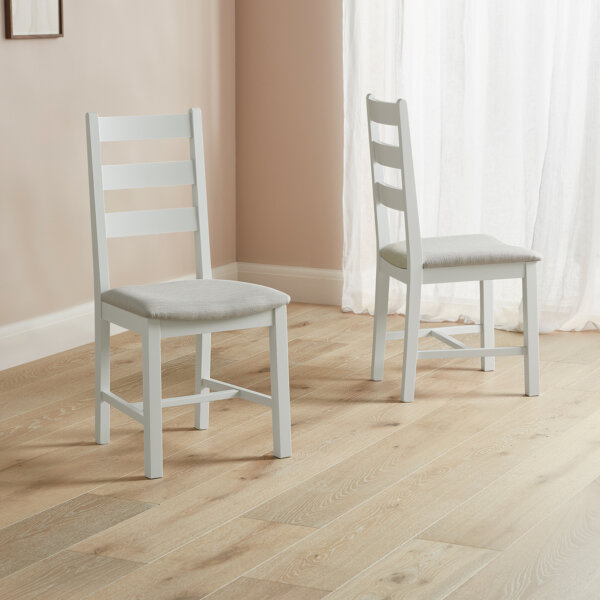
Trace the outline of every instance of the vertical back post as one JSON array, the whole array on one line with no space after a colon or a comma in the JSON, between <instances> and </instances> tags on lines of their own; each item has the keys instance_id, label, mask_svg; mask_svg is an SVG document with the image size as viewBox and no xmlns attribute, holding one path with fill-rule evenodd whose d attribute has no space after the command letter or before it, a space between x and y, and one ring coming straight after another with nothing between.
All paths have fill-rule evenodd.
<instances>
[{"instance_id":1,"label":"vertical back post","mask_svg":"<svg viewBox=\"0 0 600 600\"><path fill-rule=\"evenodd\" d=\"M193 204L197 211L198 221L198 229L194 234L195 255L196 263L196 275L198 279L212 279L212 273L210 251L209 230L207 200L206 181L201 110L194 107L189 111L192 135L190 139L190 156L194 165L195 177L195 182L192 187Z\"/></svg>"},{"instance_id":2,"label":"vertical back post","mask_svg":"<svg viewBox=\"0 0 600 600\"><path fill-rule=\"evenodd\" d=\"M99 122L97 113L86 113L87 148L88 160L92 243L93 254L95 333L95 438L97 444L105 444L109 442L110 434L110 405L103 400L102 393L110 391L110 323L102 320L101 293L109 288L109 279L107 245L105 226L104 203L100 147Z\"/></svg>"},{"instance_id":3,"label":"vertical back post","mask_svg":"<svg viewBox=\"0 0 600 600\"><path fill-rule=\"evenodd\" d=\"M386 210L377 200L378 194L376 183L377 179L376 166L373 143L373 130L374 122L371 118L371 95L367 95L367 113L369 142L372 188L374 204L374 211L377 245L378 251L390 243L390 236L389 223Z\"/></svg>"},{"instance_id":4,"label":"vertical back post","mask_svg":"<svg viewBox=\"0 0 600 600\"><path fill-rule=\"evenodd\" d=\"M406 205L405 220L407 259L408 270L421 270L423 265L422 256L421 238L413 163L407 105L406 100L400 99L397 101L399 113L399 140L402 158L401 165L402 186L405 192L405 199Z\"/></svg>"},{"instance_id":5,"label":"vertical back post","mask_svg":"<svg viewBox=\"0 0 600 600\"><path fill-rule=\"evenodd\" d=\"M98 113L86 113L86 122L89 181L89 187L92 231L95 302L96 307L100 307L101 293L109 289L109 277L104 208L104 196L102 178L101 156Z\"/></svg>"}]
</instances>

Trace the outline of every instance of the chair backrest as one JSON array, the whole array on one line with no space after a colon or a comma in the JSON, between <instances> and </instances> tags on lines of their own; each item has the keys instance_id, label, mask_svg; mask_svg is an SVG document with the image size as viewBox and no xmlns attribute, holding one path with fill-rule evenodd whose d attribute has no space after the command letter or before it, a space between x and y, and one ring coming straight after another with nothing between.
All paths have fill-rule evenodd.
<instances>
[{"instance_id":1,"label":"chair backrest","mask_svg":"<svg viewBox=\"0 0 600 600\"><path fill-rule=\"evenodd\" d=\"M99 302L101 293L110 288L108 265L107 238L194 231L196 270L196 278L205 279L211 278L211 269L201 111L194 107L187 114L150 116L99 117L96 113L86 113L89 176L94 266L95 299ZM170 162L101 165L101 142L188 138L190 142L190 160ZM104 191L178 185L192 185L192 207L105 213Z\"/></svg>"},{"instance_id":2,"label":"chair backrest","mask_svg":"<svg viewBox=\"0 0 600 600\"><path fill-rule=\"evenodd\" d=\"M409 269L422 269L422 255L420 231L408 117L406 101L401 99L394 103L379 101L370 94L367 97L367 115L368 121L373 193L378 250L395 241L390 238L390 229L387 209L401 211L404 215L407 255L407 265ZM396 171L400 175L401 187L394 186L386 175L386 170ZM397 141L393 143L384 142L384 132L382 126L386 126L392 130Z\"/></svg>"}]
</instances>

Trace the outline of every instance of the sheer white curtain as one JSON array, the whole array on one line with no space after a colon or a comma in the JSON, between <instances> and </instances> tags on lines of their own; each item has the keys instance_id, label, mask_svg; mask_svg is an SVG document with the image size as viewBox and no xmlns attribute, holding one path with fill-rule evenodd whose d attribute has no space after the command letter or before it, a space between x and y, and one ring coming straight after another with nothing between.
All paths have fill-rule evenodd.
<instances>
[{"instance_id":1,"label":"sheer white curtain","mask_svg":"<svg viewBox=\"0 0 600 600\"><path fill-rule=\"evenodd\" d=\"M344 85L345 119L344 192L344 310L372 313L374 300L375 244L366 119L365 96L370 92L380 99L404 98L408 101L422 236L489 233L505 242L534 248L545 256L539 270L541 331L600 327L600 0L344 0ZM474 283L427 286L423 287L422 318L432 320L478 320L478 286ZM496 322L499 327L520 328L520 281L495 282ZM397 283L391 287L390 310L404 312L404 285ZM398 239L403 234L397 222Z\"/></svg>"}]
</instances>

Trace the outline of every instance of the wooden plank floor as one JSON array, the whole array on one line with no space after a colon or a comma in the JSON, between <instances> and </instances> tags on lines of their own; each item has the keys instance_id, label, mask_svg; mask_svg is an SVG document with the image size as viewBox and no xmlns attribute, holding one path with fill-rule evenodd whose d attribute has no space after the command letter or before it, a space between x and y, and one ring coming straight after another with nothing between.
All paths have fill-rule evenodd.
<instances>
[{"instance_id":1,"label":"wooden plank floor","mask_svg":"<svg viewBox=\"0 0 600 600\"><path fill-rule=\"evenodd\" d=\"M399 404L403 343L388 342L384 382L369 382L372 317L341 313L337 308L293 303L289 310L289 341L294 457L280 460L273 458L270 410L238 399L212 404L210 430L193 430L193 409L189 406L164 410L165 478L151 482L143 477L142 426L113 409L110 445L98 447L93 440L93 347L89 345L0 373L0 599L176 599L249 600L504 599L583 600L600 599L600 336L597 332L559 333L541 336L542 397L524 398L522 358L497 359L495 372L481 373L478 359L419 361L415 403ZM213 376L269 393L268 335L262 329L213 335ZM141 400L140 346L138 336L127 332L112 338L112 387L131 402ZM164 396L193 393L193 339L181 338L163 341ZM496 331L498 345L521 344L520 334ZM402 328L402 317L390 317L390 328ZM438 341L421 339L422 347L438 347ZM466 339L477 346L477 335Z\"/></svg>"}]
</instances>

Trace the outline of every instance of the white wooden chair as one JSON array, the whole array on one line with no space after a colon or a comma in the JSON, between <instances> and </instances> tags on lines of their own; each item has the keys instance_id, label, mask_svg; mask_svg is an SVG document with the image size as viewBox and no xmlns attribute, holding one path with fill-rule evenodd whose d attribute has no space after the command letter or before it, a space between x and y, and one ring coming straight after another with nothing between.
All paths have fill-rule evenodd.
<instances>
[{"instance_id":1,"label":"white wooden chair","mask_svg":"<svg viewBox=\"0 0 600 600\"><path fill-rule=\"evenodd\" d=\"M188 114L160 116L100 117L94 113L86 114L94 267L95 301L95 435L97 444L108 444L110 435L110 405L143 424L145 475L149 478L161 478L163 471L162 440L162 407L195 404L195 427L203 430L209 426L209 402L239 397L272 407L274 454L280 458L291 456L291 442L286 307L290 298L284 293L268 288L243 282L211 280L211 270L201 115L200 109L191 109ZM110 289L106 238L179 232L194 231L196 270L196 279ZM211 332L234 330L254 327L269 327L271 362L271 396L210 378ZM128 403L110 391L110 322L140 333L143 346L143 403ZM195 395L162 399L161 389L161 338L196 335ZM190 138L190 160L177 162L101 165L101 142L111 142L169 138ZM165 186L191 185L193 205L188 208L104 213L104 192L110 190Z\"/></svg>"},{"instance_id":2,"label":"white wooden chair","mask_svg":"<svg viewBox=\"0 0 600 600\"><path fill-rule=\"evenodd\" d=\"M494 370L494 356L524 355L526 396L536 396L540 393L536 266L541 257L529 249L507 245L488 235L467 235L427 238L421 239L406 100L401 99L394 103L378 101L371 95L367 95L367 103L371 164L377 240L377 266L372 365L372 380L383 379L385 341L392 339L404 339L404 350L401 400L410 403L414 398L417 360L426 358L481 357L481 368L485 371ZM469 325L419 329L421 285L457 281L480 281L480 325ZM493 279L522 278L523 300L524 346L514 347L494 347L493 300ZM407 284L405 331L386 332L390 276ZM404 213L405 241L393 242L390 238L388 215L389 208ZM432 336L451 346L452 350L418 350L418 337ZM481 348L470 348L452 335L480 332ZM382 124L397 132L397 143L384 143ZM391 185L385 172L390 169L400 176L401 187Z\"/></svg>"}]
</instances>

